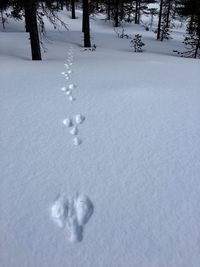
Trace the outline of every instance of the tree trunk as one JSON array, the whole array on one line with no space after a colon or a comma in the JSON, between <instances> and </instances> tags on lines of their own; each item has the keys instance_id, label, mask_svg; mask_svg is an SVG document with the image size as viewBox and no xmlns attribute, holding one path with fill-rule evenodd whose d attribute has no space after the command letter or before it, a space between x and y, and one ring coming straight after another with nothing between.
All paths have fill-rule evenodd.
<instances>
[{"instance_id":1,"label":"tree trunk","mask_svg":"<svg viewBox=\"0 0 200 267\"><path fill-rule=\"evenodd\" d=\"M197 58L198 54L198 51L200 47L200 17L199 15L197 22L197 33L198 39L196 47L195 52L194 58Z\"/></svg>"},{"instance_id":2,"label":"tree trunk","mask_svg":"<svg viewBox=\"0 0 200 267\"><path fill-rule=\"evenodd\" d=\"M5 29L5 21L3 13L3 10L1 8L1 17L3 29Z\"/></svg>"},{"instance_id":3,"label":"tree trunk","mask_svg":"<svg viewBox=\"0 0 200 267\"><path fill-rule=\"evenodd\" d=\"M194 19L194 15L192 14L190 18L189 26L188 31L190 35L193 31L193 25Z\"/></svg>"},{"instance_id":4,"label":"tree trunk","mask_svg":"<svg viewBox=\"0 0 200 267\"><path fill-rule=\"evenodd\" d=\"M140 13L141 9L141 0L138 0L138 14L137 18L138 16L137 24L140 24L141 11Z\"/></svg>"},{"instance_id":5,"label":"tree trunk","mask_svg":"<svg viewBox=\"0 0 200 267\"><path fill-rule=\"evenodd\" d=\"M61 10L63 10L64 6L64 4L63 0L60 1Z\"/></svg>"},{"instance_id":6,"label":"tree trunk","mask_svg":"<svg viewBox=\"0 0 200 267\"><path fill-rule=\"evenodd\" d=\"M84 34L84 47L91 47L90 34L90 29L89 12L89 5L88 0L83 0L83 27L82 27Z\"/></svg>"},{"instance_id":7,"label":"tree trunk","mask_svg":"<svg viewBox=\"0 0 200 267\"><path fill-rule=\"evenodd\" d=\"M110 20L111 16L111 0L108 0L107 3L107 20Z\"/></svg>"},{"instance_id":8,"label":"tree trunk","mask_svg":"<svg viewBox=\"0 0 200 267\"><path fill-rule=\"evenodd\" d=\"M96 0L96 9L97 13L99 9L99 2L100 1Z\"/></svg>"},{"instance_id":9,"label":"tree trunk","mask_svg":"<svg viewBox=\"0 0 200 267\"><path fill-rule=\"evenodd\" d=\"M27 0L24 5L25 11L25 18L27 25L26 24L27 30L28 30L30 35L30 39L32 55L32 60L39 60L43 59L41 57L40 43L38 30L37 19L37 11L35 2L32 0Z\"/></svg>"},{"instance_id":10,"label":"tree trunk","mask_svg":"<svg viewBox=\"0 0 200 267\"><path fill-rule=\"evenodd\" d=\"M140 1L136 0L136 4L135 13L135 24L138 24L138 10L139 2Z\"/></svg>"},{"instance_id":11,"label":"tree trunk","mask_svg":"<svg viewBox=\"0 0 200 267\"><path fill-rule=\"evenodd\" d=\"M72 19L76 19L75 12L75 0L71 0L71 13L72 17L71 15Z\"/></svg>"},{"instance_id":12,"label":"tree trunk","mask_svg":"<svg viewBox=\"0 0 200 267\"><path fill-rule=\"evenodd\" d=\"M115 0L114 3L114 27L118 27L119 25L119 0Z\"/></svg>"},{"instance_id":13,"label":"tree trunk","mask_svg":"<svg viewBox=\"0 0 200 267\"><path fill-rule=\"evenodd\" d=\"M166 24L166 28L169 28L170 16L171 4L171 0L168 0L168 7L167 11Z\"/></svg>"},{"instance_id":14,"label":"tree trunk","mask_svg":"<svg viewBox=\"0 0 200 267\"><path fill-rule=\"evenodd\" d=\"M26 6L25 4L25 26L26 32L30 32L30 24L29 26L30 22L30 15Z\"/></svg>"},{"instance_id":15,"label":"tree trunk","mask_svg":"<svg viewBox=\"0 0 200 267\"><path fill-rule=\"evenodd\" d=\"M159 17L158 25L157 34L157 40L160 39L161 27L162 16L163 4L163 0L160 0L160 4Z\"/></svg>"},{"instance_id":16,"label":"tree trunk","mask_svg":"<svg viewBox=\"0 0 200 267\"><path fill-rule=\"evenodd\" d=\"M200 38L199 38L196 45L195 51L194 58L197 58L198 52L200 45Z\"/></svg>"},{"instance_id":17,"label":"tree trunk","mask_svg":"<svg viewBox=\"0 0 200 267\"><path fill-rule=\"evenodd\" d=\"M120 10L120 20L121 22L124 18L124 3L125 2L121 1Z\"/></svg>"}]
</instances>

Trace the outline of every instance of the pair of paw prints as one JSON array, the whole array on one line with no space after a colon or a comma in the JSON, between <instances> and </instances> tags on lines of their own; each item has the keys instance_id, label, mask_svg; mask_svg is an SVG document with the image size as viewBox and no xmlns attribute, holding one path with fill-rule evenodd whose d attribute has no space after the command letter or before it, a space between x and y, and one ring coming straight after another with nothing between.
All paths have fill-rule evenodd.
<instances>
[{"instance_id":1,"label":"pair of paw prints","mask_svg":"<svg viewBox=\"0 0 200 267\"><path fill-rule=\"evenodd\" d=\"M89 198L87 196L78 194L74 197L70 197L68 198L65 196L59 196L54 203L51 208L51 215L54 222L57 226L66 230L68 237L69 241L74 242L78 242L82 241L84 228L87 223L92 215L94 210L93 204Z\"/></svg>"}]
</instances>

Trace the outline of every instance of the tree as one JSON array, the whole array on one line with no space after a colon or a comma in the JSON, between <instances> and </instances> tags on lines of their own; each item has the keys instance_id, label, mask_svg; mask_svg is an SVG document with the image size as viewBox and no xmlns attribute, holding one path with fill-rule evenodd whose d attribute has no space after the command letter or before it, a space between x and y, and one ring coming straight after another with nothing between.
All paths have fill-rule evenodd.
<instances>
[{"instance_id":1,"label":"tree","mask_svg":"<svg viewBox=\"0 0 200 267\"><path fill-rule=\"evenodd\" d=\"M163 10L163 0L160 0L160 4L159 15L158 23L157 36L157 40L160 39L161 29L162 14Z\"/></svg>"},{"instance_id":2,"label":"tree","mask_svg":"<svg viewBox=\"0 0 200 267\"><path fill-rule=\"evenodd\" d=\"M0 5L0 17L2 24L4 30L5 28L5 24L7 20L5 16L4 15L4 11L6 11L6 9L7 9L9 5L8 0L1 0Z\"/></svg>"},{"instance_id":3,"label":"tree","mask_svg":"<svg viewBox=\"0 0 200 267\"><path fill-rule=\"evenodd\" d=\"M146 45L142 42L142 35L138 34L136 34L133 39L132 39L130 43L131 43L130 45L133 49L134 47L134 52L142 52L142 47Z\"/></svg>"},{"instance_id":4,"label":"tree","mask_svg":"<svg viewBox=\"0 0 200 267\"><path fill-rule=\"evenodd\" d=\"M71 0L71 17L72 19L76 19L75 10L75 0Z\"/></svg>"},{"instance_id":5,"label":"tree","mask_svg":"<svg viewBox=\"0 0 200 267\"><path fill-rule=\"evenodd\" d=\"M34 0L27 0L25 1L24 2L25 17L26 25L26 29L29 33L30 35L30 39L32 56L32 60L40 60L42 59L41 54L40 43L38 30L37 19L37 8L36 4Z\"/></svg>"},{"instance_id":6,"label":"tree","mask_svg":"<svg viewBox=\"0 0 200 267\"><path fill-rule=\"evenodd\" d=\"M157 35L157 39L161 40L162 41L170 38L170 30L173 24L171 23L174 15L175 14L175 10L176 4L174 3L178 0L161 0L160 3L159 19L158 26Z\"/></svg>"},{"instance_id":7,"label":"tree","mask_svg":"<svg viewBox=\"0 0 200 267\"><path fill-rule=\"evenodd\" d=\"M88 0L83 0L83 13L82 28L84 35L84 47L91 47L90 34L90 28L89 11L89 5Z\"/></svg>"},{"instance_id":8,"label":"tree","mask_svg":"<svg viewBox=\"0 0 200 267\"><path fill-rule=\"evenodd\" d=\"M190 17L187 26L187 30L185 38L183 43L185 44L186 51L182 52L176 51L177 50L173 51L176 52L182 56L195 58L199 57L200 59L200 2L197 0L183 0L183 5L180 11L182 15Z\"/></svg>"}]
</instances>

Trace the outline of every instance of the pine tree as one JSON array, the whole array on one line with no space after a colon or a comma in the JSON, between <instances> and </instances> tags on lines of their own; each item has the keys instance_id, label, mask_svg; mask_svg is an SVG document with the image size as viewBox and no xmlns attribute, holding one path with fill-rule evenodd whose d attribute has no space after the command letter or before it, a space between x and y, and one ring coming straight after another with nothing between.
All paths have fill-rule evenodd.
<instances>
[{"instance_id":1,"label":"pine tree","mask_svg":"<svg viewBox=\"0 0 200 267\"><path fill-rule=\"evenodd\" d=\"M170 38L171 26L172 14L174 14L173 10L174 10L175 5L174 4L175 0L161 0L160 2L159 19L157 33L157 39L162 41Z\"/></svg>"},{"instance_id":2,"label":"pine tree","mask_svg":"<svg viewBox=\"0 0 200 267\"><path fill-rule=\"evenodd\" d=\"M138 34L136 34L132 40L131 39L130 45L133 49L134 47L134 52L140 52L144 51L142 49L142 47L146 45L142 42L142 35Z\"/></svg>"},{"instance_id":3,"label":"pine tree","mask_svg":"<svg viewBox=\"0 0 200 267\"><path fill-rule=\"evenodd\" d=\"M177 52L180 55L186 57L196 58L200 58L200 2L197 0L184 0L182 6L179 11L182 15L187 16L189 19L187 26L187 28L185 38L183 42L185 46L186 51L181 52L176 50L173 52Z\"/></svg>"}]
</instances>

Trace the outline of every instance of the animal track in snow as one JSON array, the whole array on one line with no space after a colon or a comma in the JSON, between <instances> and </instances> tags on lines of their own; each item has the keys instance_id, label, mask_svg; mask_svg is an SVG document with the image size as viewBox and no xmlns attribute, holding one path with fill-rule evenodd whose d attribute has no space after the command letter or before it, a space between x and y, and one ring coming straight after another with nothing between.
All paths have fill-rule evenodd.
<instances>
[{"instance_id":1,"label":"animal track in snow","mask_svg":"<svg viewBox=\"0 0 200 267\"><path fill-rule=\"evenodd\" d=\"M67 64L72 65L73 59L71 58L72 59L68 58L67 60Z\"/></svg>"},{"instance_id":2,"label":"animal track in snow","mask_svg":"<svg viewBox=\"0 0 200 267\"><path fill-rule=\"evenodd\" d=\"M66 92L67 88L65 87L61 87L61 91Z\"/></svg>"},{"instance_id":3,"label":"animal track in snow","mask_svg":"<svg viewBox=\"0 0 200 267\"><path fill-rule=\"evenodd\" d=\"M77 135L79 130L78 131L78 127L76 126L75 126L70 130L70 134L73 135Z\"/></svg>"},{"instance_id":4,"label":"animal track in snow","mask_svg":"<svg viewBox=\"0 0 200 267\"><path fill-rule=\"evenodd\" d=\"M78 135L79 131L79 125L83 123L84 122L86 118L82 114L78 114L76 115L72 118L66 118L62 120L62 123L67 127L71 128L72 129L68 132L72 135ZM76 136L73 140L73 144L76 146L80 145L82 142L82 140Z\"/></svg>"},{"instance_id":5,"label":"animal track in snow","mask_svg":"<svg viewBox=\"0 0 200 267\"><path fill-rule=\"evenodd\" d=\"M72 92L71 90L66 90L66 95L69 96L73 93Z\"/></svg>"},{"instance_id":6,"label":"animal track in snow","mask_svg":"<svg viewBox=\"0 0 200 267\"><path fill-rule=\"evenodd\" d=\"M82 114L79 114L75 115L75 122L78 124L82 124L85 120L86 119Z\"/></svg>"},{"instance_id":7,"label":"animal track in snow","mask_svg":"<svg viewBox=\"0 0 200 267\"><path fill-rule=\"evenodd\" d=\"M79 125L83 123L85 119L85 118L82 114L78 114L71 118L67 118L62 121L63 124L68 127L72 127L71 128L69 131L70 134L75 136L73 139L73 144L76 146L80 145L82 142L82 140L77 136L79 132ZM70 67L72 64L74 58L73 54L73 50L74 49L70 48L67 54L67 61L64 65L66 69L66 70L60 73L63 75L64 75L65 79L68 80L70 79L71 75L73 72ZM77 85L73 83L72 83L67 86L62 87L61 89L67 96L69 101L73 103L76 99L73 93L75 93L73 91L76 87L77 89Z\"/></svg>"},{"instance_id":8,"label":"animal track in snow","mask_svg":"<svg viewBox=\"0 0 200 267\"><path fill-rule=\"evenodd\" d=\"M54 203L51 208L51 215L53 220L56 224L57 226L61 228L65 227L67 214L68 212L68 203L64 196L59 196Z\"/></svg>"},{"instance_id":9,"label":"animal track in snow","mask_svg":"<svg viewBox=\"0 0 200 267\"><path fill-rule=\"evenodd\" d=\"M67 63L64 64L67 69L71 66L72 66L73 62L71 60L67 59Z\"/></svg>"},{"instance_id":10,"label":"animal track in snow","mask_svg":"<svg viewBox=\"0 0 200 267\"><path fill-rule=\"evenodd\" d=\"M63 71L65 72L61 72L61 74L65 76L66 74L67 76L67 72Z\"/></svg>"},{"instance_id":11,"label":"animal track in snow","mask_svg":"<svg viewBox=\"0 0 200 267\"><path fill-rule=\"evenodd\" d=\"M93 211L93 205L91 201L87 196L83 195L78 195L76 198L75 203L75 207L77 219L79 225L85 225L89 220L92 215Z\"/></svg>"},{"instance_id":12,"label":"animal track in snow","mask_svg":"<svg viewBox=\"0 0 200 267\"><path fill-rule=\"evenodd\" d=\"M75 137L73 140L73 144L76 146L78 146L82 144L82 140L78 137Z\"/></svg>"},{"instance_id":13,"label":"animal track in snow","mask_svg":"<svg viewBox=\"0 0 200 267\"><path fill-rule=\"evenodd\" d=\"M92 215L94 210L93 204L89 198L87 196L79 194L72 198L67 198L64 196L59 196L54 203L51 208L51 215L53 220L56 224L57 226L61 228L65 228L67 231L69 241L74 242L79 242L83 239L83 235L84 227L87 223Z\"/></svg>"},{"instance_id":14,"label":"animal track in snow","mask_svg":"<svg viewBox=\"0 0 200 267\"><path fill-rule=\"evenodd\" d=\"M68 127L72 127L74 125L72 119L68 118L64 118L66 119L63 119L62 123L66 126Z\"/></svg>"},{"instance_id":15,"label":"animal track in snow","mask_svg":"<svg viewBox=\"0 0 200 267\"><path fill-rule=\"evenodd\" d=\"M72 102L76 100L76 98L74 96L70 95L68 99L69 99L70 102Z\"/></svg>"},{"instance_id":16,"label":"animal track in snow","mask_svg":"<svg viewBox=\"0 0 200 267\"><path fill-rule=\"evenodd\" d=\"M65 64L63 65L67 68L65 69L69 69L69 67L70 69L69 64Z\"/></svg>"},{"instance_id":17,"label":"animal track in snow","mask_svg":"<svg viewBox=\"0 0 200 267\"><path fill-rule=\"evenodd\" d=\"M76 86L78 85L73 84L69 84L68 87L68 89L72 90L78 87Z\"/></svg>"}]
</instances>

